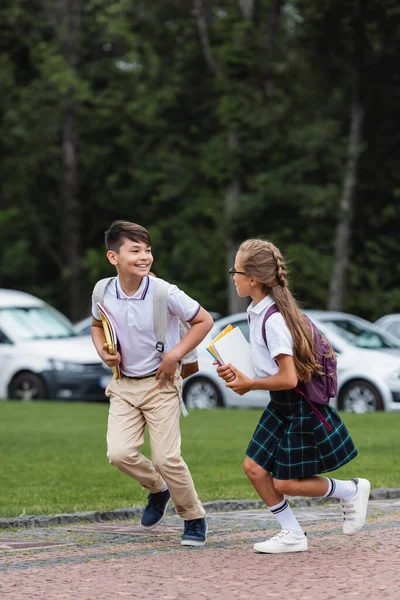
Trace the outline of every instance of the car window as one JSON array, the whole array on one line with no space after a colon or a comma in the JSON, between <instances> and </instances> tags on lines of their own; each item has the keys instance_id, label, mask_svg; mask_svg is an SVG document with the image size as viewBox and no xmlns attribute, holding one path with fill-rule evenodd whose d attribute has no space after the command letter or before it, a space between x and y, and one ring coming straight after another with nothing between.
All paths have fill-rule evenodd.
<instances>
[{"instance_id":1,"label":"car window","mask_svg":"<svg viewBox=\"0 0 400 600\"><path fill-rule=\"evenodd\" d=\"M15 342L33 340L63 338L77 336L72 327L68 325L68 321L63 319L57 312L45 307L16 307L0 309L0 327L6 337Z\"/></svg>"},{"instance_id":2,"label":"car window","mask_svg":"<svg viewBox=\"0 0 400 600\"><path fill-rule=\"evenodd\" d=\"M388 327L385 327L391 334L396 336L396 337L400 338L400 320L398 321L394 321L389 324Z\"/></svg>"},{"instance_id":3,"label":"car window","mask_svg":"<svg viewBox=\"0 0 400 600\"><path fill-rule=\"evenodd\" d=\"M334 327L335 331L348 342L357 347L369 349L391 348L396 347L396 345L377 332L373 329L358 323L344 319L334 319L330 320L324 321Z\"/></svg>"}]
</instances>

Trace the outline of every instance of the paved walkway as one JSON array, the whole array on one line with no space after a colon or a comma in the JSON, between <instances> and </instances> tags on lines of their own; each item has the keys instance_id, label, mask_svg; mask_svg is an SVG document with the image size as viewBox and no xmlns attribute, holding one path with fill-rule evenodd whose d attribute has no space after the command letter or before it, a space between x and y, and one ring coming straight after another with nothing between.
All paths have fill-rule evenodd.
<instances>
[{"instance_id":1,"label":"paved walkway","mask_svg":"<svg viewBox=\"0 0 400 600\"><path fill-rule=\"evenodd\" d=\"M276 532L276 524L267 510L240 511L208 514L209 531L208 543L205 548L187 548L179 546L182 523L177 516L168 517L153 533L143 531L137 521L0 531L0 598L6 600L115 600L123 599L184 600L260 599L327 600L343 598L400 600L400 500L370 501L368 521L363 531L354 537L344 536L341 531L341 514L339 505L333 502L323 506L294 509L309 535L309 552L281 555L259 555L252 552L252 544Z\"/></svg>"}]
</instances>

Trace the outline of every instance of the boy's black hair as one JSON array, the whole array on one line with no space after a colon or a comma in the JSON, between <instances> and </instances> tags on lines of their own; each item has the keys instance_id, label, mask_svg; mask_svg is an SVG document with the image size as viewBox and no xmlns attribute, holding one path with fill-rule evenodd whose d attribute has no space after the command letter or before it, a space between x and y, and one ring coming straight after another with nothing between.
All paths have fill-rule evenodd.
<instances>
[{"instance_id":1,"label":"boy's black hair","mask_svg":"<svg viewBox=\"0 0 400 600\"><path fill-rule=\"evenodd\" d=\"M125 239L140 243L141 242L146 244L146 246L151 246L151 241L149 233L145 228L135 223L127 221L117 220L112 223L110 227L105 233L105 244L108 251L118 252Z\"/></svg>"}]
</instances>

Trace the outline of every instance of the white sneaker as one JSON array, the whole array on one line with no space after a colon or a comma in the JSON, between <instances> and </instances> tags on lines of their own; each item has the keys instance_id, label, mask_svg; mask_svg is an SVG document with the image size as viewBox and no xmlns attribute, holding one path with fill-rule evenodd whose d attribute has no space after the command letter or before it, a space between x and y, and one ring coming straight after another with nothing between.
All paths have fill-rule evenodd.
<instances>
[{"instance_id":1,"label":"white sneaker","mask_svg":"<svg viewBox=\"0 0 400 600\"><path fill-rule=\"evenodd\" d=\"M277 534L264 542L257 543L253 546L254 552L267 553L281 553L305 551L308 550L308 542L306 534L297 534L291 530L283 529Z\"/></svg>"},{"instance_id":2,"label":"white sneaker","mask_svg":"<svg viewBox=\"0 0 400 600\"><path fill-rule=\"evenodd\" d=\"M370 483L368 480L359 478L357 482L357 491L355 497L346 502L341 502L344 520L343 525L343 533L349 535L353 535L361 530L365 523L367 512L370 489Z\"/></svg>"}]
</instances>

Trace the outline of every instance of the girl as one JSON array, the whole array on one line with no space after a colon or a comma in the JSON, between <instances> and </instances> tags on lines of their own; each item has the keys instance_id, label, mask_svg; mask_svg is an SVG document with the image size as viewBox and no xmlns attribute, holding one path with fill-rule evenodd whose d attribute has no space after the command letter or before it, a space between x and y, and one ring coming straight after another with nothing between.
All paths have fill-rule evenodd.
<instances>
[{"instance_id":1,"label":"girl","mask_svg":"<svg viewBox=\"0 0 400 600\"><path fill-rule=\"evenodd\" d=\"M334 409L328 405L317 405L325 423L319 419L306 399L294 390L299 382L307 382L320 368L316 359L312 331L304 318L288 288L286 271L281 253L273 244L267 241L251 239L242 243L237 253L234 268L230 270L238 295L242 297L250 296L252 301L248 309L253 364L258 380L250 379L230 364L218 367L217 372L231 389L242 395L253 389L269 390L271 400L260 419L246 452L244 471L257 492L281 525L281 531L270 539L254 545L255 552L274 553L304 551L308 549L307 538L284 496L332 497L341 500L344 518L343 533L352 535L360 531L365 522L371 483L365 479L342 481L316 475L337 469L357 456L357 451L345 426ZM272 313L264 323L267 347L264 340L262 329L266 312L275 302L279 312Z\"/></svg>"}]
</instances>

